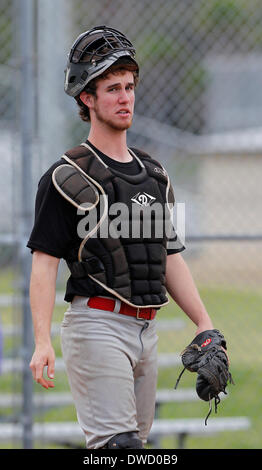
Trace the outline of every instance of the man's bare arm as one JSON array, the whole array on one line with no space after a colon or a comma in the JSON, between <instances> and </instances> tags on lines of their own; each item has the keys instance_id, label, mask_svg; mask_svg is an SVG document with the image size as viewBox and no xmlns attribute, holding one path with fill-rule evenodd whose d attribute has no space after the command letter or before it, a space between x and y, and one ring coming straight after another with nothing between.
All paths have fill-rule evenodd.
<instances>
[{"instance_id":1,"label":"man's bare arm","mask_svg":"<svg viewBox=\"0 0 262 470\"><path fill-rule=\"evenodd\" d=\"M166 281L166 286L169 293L173 299L194 323L197 327L197 331L196 334L208 329L213 329L212 322L200 297L199 293L196 286L189 269L182 256L178 253L167 256Z\"/></svg>"},{"instance_id":2,"label":"man's bare arm","mask_svg":"<svg viewBox=\"0 0 262 470\"><path fill-rule=\"evenodd\" d=\"M47 374L50 379L54 379L54 373L55 355L51 341L51 324L53 311L55 302L57 273L60 259L54 257L39 251L33 253L31 278L30 285L30 300L34 330L35 344L35 350L30 365L32 372L33 378L45 388L54 387L53 382L44 378L43 375L44 367L47 366Z\"/></svg>"}]
</instances>

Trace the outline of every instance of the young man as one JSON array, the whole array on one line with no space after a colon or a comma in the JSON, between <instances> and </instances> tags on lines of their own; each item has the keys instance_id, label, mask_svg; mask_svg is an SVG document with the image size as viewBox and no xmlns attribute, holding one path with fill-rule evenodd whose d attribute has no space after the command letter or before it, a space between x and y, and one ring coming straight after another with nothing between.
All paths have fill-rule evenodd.
<instances>
[{"instance_id":1,"label":"young man","mask_svg":"<svg viewBox=\"0 0 262 470\"><path fill-rule=\"evenodd\" d=\"M45 173L40 181L36 201L35 223L28 244L33 253L30 293L35 339L35 349L30 366L35 380L45 388L53 387L55 356L50 337L51 320L55 301L56 278L60 258L65 259L71 272L64 299L70 303L62 324L62 349L79 423L85 434L87 448L142 448L147 439L154 416L157 373L157 353L156 314L168 301L166 290L197 327L196 334L214 327L200 298L188 268L180 253L184 248L175 234L169 236L164 232L156 233L160 225L170 226L170 208L174 199L168 176L161 164L140 150L127 148L126 132L132 123L135 100L135 91L139 70L132 44L122 33L111 28L100 26L80 35L72 46L66 71L65 91L79 102L81 119L91 122L88 140L68 152ZM145 219L152 229L150 236L140 232ZM119 232L119 210L124 214ZM90 225L83 231L83 216ZM86 202L88 208L83 212L77 210ZM42 375L46 365L48 378Z\"/></svg>"}]
</instances>

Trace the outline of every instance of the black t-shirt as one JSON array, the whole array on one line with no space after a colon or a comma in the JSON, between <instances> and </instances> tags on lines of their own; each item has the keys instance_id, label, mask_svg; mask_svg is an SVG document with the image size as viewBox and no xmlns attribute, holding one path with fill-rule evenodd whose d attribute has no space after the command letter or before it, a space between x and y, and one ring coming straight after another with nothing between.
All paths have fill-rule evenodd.
<instances>
[{"instance_id":1,"label":"black t-shirt","mask_svg":"<svg viewBox=\"0 0 262 470\"><path fill-rule=\"evenodd\" d=\"M50 167L40 179L35 204L35 216L34 225L27 246L32 252L37 251L41 251L55 257L66 259L69 251L80 246L81 240L77 234L77 226L82 216L77 214L77 209L58 192L52 181L52 174L55 168L65 163L64 159L61 158ZM73 279L71 275L67 282L65 300L69 302L73 299L74 295L90 296L97 295L97 284L94 291L93 281L88 278L82 279ZM140 166L136 158L133 157L132 161L124 163L115 160L104 154L87 141L88 145L92 147L103 161L109 166L121 172L134 175L140 172ZM173 254L184 250L184 246L178 242L176 248L168 249L167 254ZM110 295L101 288L101 295Z\"/></svg>"}]
</instances>

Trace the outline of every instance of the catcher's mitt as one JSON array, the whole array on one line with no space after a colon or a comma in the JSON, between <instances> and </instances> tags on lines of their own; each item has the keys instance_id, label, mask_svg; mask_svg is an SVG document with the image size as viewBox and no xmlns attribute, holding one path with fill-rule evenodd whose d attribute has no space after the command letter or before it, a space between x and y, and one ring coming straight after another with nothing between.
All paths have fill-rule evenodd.
<instances>
[{"instance_id":1,"label":"catcher's mitt","mask_svg":"<svg viewBox=\"0 0 262 470\"><path fill-rule=\"evenodd\" d=\"M207 424L207 420L212 410L211 401L214 397L215 401L215 412L220 401L219 394L220 392L227 393L225 390L229 379L230 383L234 383L229 368L228 359L224 350L226 350L226 342L224 337L217 328L212 330L207 330L197 335L181 354L182 360L184 367L177 380L175 387L176 389L183 373L186 369L192 372L197 372L196 390L198 395L202 400L209 401L210 408L204 424Z\"/></svg>"}]
</instances>

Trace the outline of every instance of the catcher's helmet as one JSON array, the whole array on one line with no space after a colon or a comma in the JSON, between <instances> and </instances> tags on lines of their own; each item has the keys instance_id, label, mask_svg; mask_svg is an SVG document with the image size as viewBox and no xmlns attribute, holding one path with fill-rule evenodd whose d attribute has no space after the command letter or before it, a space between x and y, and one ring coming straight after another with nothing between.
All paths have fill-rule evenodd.
<instances>
[{"instance_id":1,"label":"catcher's helmet","mask_svg":"<svg viewBox=\"0 0 262 470\"><path fill-rule=\"evenodd\" d=\"M97 26L79 35L71 47L65 72L65 78L64 89L67 94L71 96L76 97L92 79L96 78L117 61L122 58L133 64L138 75L139 71L138 63L135 60L135 49L131 42L126 37L124 34L117 30L106 26Z\"/></svg>"}]
</instances>

